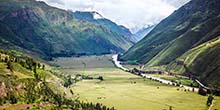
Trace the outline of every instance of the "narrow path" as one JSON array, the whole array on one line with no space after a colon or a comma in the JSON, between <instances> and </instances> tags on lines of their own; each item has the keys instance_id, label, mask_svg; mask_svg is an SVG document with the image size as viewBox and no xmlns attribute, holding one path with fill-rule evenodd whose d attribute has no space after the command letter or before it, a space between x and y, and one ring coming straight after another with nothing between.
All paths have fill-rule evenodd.
<instances>
[{"instance_id":1,"label":"narrow path","mask_svg":"<svg viewBox=\"0 0 220 110\"><path fill-rule=\"evenodd\" d=\"M141 74L141 76L148 79L152 79L162 83L164 84L176 86L177 84L168 80L166 80L156 77L150 76L146 74ZM116 54L112 56L113 61L116 67L121 69L125 71L129 71L130 70L122 66L120 61L118 61L118 54ZM197 92L198 92L199 89L197 88L192 87L183 85L180 85L180 87L182 87L186 89L187 90L193 91L193 90Z\"/></svg>"}]
</instances>

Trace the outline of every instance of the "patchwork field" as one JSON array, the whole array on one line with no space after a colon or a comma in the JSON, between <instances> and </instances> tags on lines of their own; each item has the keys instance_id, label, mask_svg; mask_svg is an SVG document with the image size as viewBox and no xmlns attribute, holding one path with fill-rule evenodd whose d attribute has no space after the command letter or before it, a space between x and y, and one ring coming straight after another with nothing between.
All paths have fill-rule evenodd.
<instances>
[{"instance_id":1,"label":"patchwork field","mask_svg":"<svg viewBox=\"0 0 220 110\"><path fill-rule=\"evenodd\" d=\"M61 65L61 70L67 74L71 74L73 75L77 73L88 75L94 77L103 76L104 80L102 81L94 79L95 80L84 80L76 83L70 87L73 89L76 96L78 96L80 100L91 102L97 102L102 103L110 107L114 107L118 110L193 110L207 110L206 104L207 96L202 96L195 93L182 90L182 89L178 90L177 91L178 87L169 86L148 80L149 79L144 79L138 76L125 72L119 69L115 68L111 61L111 55L105 56L94 56L90 57L68 58L60 58L53 63ZM218 107L219 99L220 98L216 98L215 103L218 103L214 107ZM79 59L87 63L85 64L78 63ZM86 67L83 66L86 65Z\"/></svg>"}]
</instances>

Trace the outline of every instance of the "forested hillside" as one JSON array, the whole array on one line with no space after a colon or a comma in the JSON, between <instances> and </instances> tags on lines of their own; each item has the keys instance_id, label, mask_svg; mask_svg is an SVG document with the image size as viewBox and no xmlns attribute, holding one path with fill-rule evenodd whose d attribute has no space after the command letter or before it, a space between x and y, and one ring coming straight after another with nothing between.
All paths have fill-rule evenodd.
<instances>
[{"instance_id":1,"label":"forested hillside","mask_svg":"<svg viewBox=\"0 0 220 110\"><path fill-rule=\"evenodd\" d=\"M63 10L53 7L49 6L43 2L32 0L0 0L0 29L0 42L1 48L8 49L19 49L25 52L36 54L41 57L46 58L61 56L82 55L101 54L117 52L122 52L128 49L132 44L132 43L123 36L111 31L103 26L97 26L92 23L75 19L72 14L68 11Z\"/></svg>"}]
</instances>

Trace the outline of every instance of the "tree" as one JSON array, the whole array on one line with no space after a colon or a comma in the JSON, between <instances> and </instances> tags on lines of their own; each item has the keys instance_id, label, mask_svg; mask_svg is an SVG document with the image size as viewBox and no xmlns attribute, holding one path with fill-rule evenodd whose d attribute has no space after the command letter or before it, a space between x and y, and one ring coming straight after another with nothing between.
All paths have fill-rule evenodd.
<instances>
[{"instance_id":1,"label":"tree","mask_svg":"<svg viewBox=\"0 0 220 110\"><path fill-rule=\"evenodd\" d=\"M102 81L104 80L103 76L99 76L98 79Z\"/></svg>"},{"instance_id":2,"label":"tree","mask_svg":"<svg viewBox=\"0 0 220 110\"><path fill-rule=\"evenodd\" d=\"M45 65L44 66L43 64L42 69L45 70Z\"/></svg>"},{"instance_id":3,"label":"tree","mask_svg":"<svg viewBox=\"0 0 220 110\"><path fill-rule=\"evenodd\" d=\"M101 104L99 103L97 103L95 107L96 110L101 110L102 108L101 109Z\"/></svg>"},{"instance_id":4,"label":"tree","mask_svg":"<svg viewBox=\"0 0 220 110\"><path fill-rule=\"evenodd\" d=\"M42 67L41 66L40 62L39 64L38 62L38 68Z\"/></svg>"},{"instance_id":5,"label":"tree","mask_svg":"<svg viewBox=\"0 0 220 110\"><path fill-rule=\"evenodd\" d=\"M210 94L208 97L206 105L208 106L212 105L213 99L214 99L213 95Z\"/></svg>"},{"instance_id":6,"label":"tree","mask_svg":"<svg viewBox=\"0 0 220 110\"><path fill-rule=\"evenodd\" d=\"M4 100L3 97L0 97L0 105L3 105Z\"/></svg>"},{"instance_id":7,"label":"tree","mask_svg":"<svg viewBox=\"0 0 220 110\"><path fill-rule=\"evenodd\" d=\"M25 67L25 62L22 60L19 61L19 62L22 67Z\"/></svg>"},{"instance_id":8,"label":"tree","mask_svg":"<svg viewBox=\"0 0 220 110\"><path fill-rule=\"evenodd\" d=\"M173 110L173 107L171 106L169 106L169 110Z\"/></svg>"},{"instance_id":9,"label":"tree","mask_svg":"<svg viewBox=\"0 0 220 110\"><path fill-rule=\"evenodd\" d=\"M207 90L206 90L201 87L199 87L199 91L197 92L201 95L205 95L203 96L207 95Z\"/></svg>"},{"instance_id":10,"label":"tree","mask_svg":"<svg viewBox=\"0 0 220 110\"><path fill-rule=\"evenodd\" d=\"M60 107L62 106L63 99L62 101L62 96L58 94L57 93L54 97L55 104L57 104L59 108Z\"/></svg>"},{"instance_id":11,"label":"tree","mask_svg":"<svg viewBox=\"0 0 220 110\"><path fill-rule=\"evenodd\" d=\"M13 67L11 62L9 60L7 63L7 69L8 69L12 72L13 71Z\"/></svg>"},{"instance_id":12,"label":"tree","mask_svg":"<svg viewBox=\"0 0 220 110\"><path fill-rule=\"evenodd\" d=\"M34 76L36 80L40 81L41 79L40 75L38 73L34 73Z\"/></svg>"},{"instance_id":13,"label":"tree","mask_svg":"<svg viewBox=\"0 0 220 110\"><path fill-rule=\"evenodd\" d=\"M68 87L69 86L73 83L72 79L70 75L68 75L65 82L64 83L64 87Z\"/></svg>"},{"instance_id":14,"label":"tree","mask_svg":"<svg viewBox=\"0 0 220 110\"><path fill-rule=\"evenodd\" d=\"M8 57L6 55L4 62L8 63L6 62L8 62Z\"/></svg>"},{"instance_id":15,"label":"tree","mask_svg":"<svg viewBox=\"0 0 220 110\"><path fill-rule=\"evenodd\" d=\"M8 99L9 99L11 104L16 104L17 103L17 99L14 93L13 92L9 92L8 95Z\"/></svg>"},{"instance_id":16,"label":"tree","mask_svg":"<svg viewBox=\"0 0 220 110\"><path fill-rule=\"evenodd\" d=\"M37 84L34 82L29 83L26 87L27 91L26 96L27 103L34 103L36 99L36 95L37 96L35 88Z\"/></svg>"}]
</instances>

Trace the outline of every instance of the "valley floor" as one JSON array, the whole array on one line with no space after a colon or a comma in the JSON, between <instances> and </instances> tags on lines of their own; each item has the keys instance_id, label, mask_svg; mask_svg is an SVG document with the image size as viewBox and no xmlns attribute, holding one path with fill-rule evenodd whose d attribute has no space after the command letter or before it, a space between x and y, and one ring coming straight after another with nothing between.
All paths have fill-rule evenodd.
<instances>
[{"instance_id":1,"label":"valley floor","mask_svg":"<svg viewBox=\"0 0 220 110\"><path fill-rule=\"evenodd\" d=\"M93 56L89 57L69 58L60 58L56 59L53 63L58 64L60 69L66 74L74 75L81 74L88 75L95 78L101 76L105 79L102 81L96 79L90 80L82 80L71 86L71 88L74 92L81 100L91 102L97 102L102 103L110 107L114 107L118 110L168 110L172 107L172 110L207 110L206 103L207 97L199 95L197 93L185 91L182 89L176 90L179 88L162 84L146 79L140 77L123 71L114 67L111 60L111 55L106 55L104 56ZM215 98L217 99L214 106L218 107L219 102L219 98Z\"/></svg>"}]
</instances>

